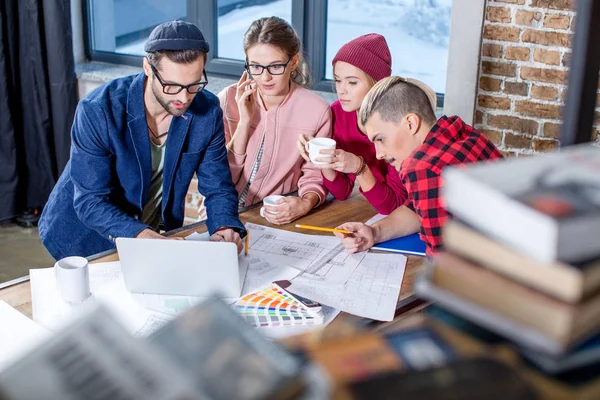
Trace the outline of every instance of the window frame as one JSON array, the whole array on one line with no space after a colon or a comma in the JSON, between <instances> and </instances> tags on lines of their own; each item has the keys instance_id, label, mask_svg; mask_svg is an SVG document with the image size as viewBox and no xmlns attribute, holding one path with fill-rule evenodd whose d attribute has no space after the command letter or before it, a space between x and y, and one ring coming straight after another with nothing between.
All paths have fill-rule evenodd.
<instances>
[{"instance_id":1,"label":"window frame","mask_svg":"<svg viewBox=\"0 0 600 400\"><path fill-rule=\"evenodd\" d=\"M291 12L293 25L302 40L304 50L304 54L312 75L311 89L327 92L335 92L333 80L325 78L326 63L327 29L327 16L328 2L320 0L291 0L292 8ZM187 20L199 26L211 47L207 57L206 72L212 75L234 79L239 79L244 69L244 61L215 57L218 46L218 21L217 8L218 0L186 0L186 8ZM93 37L93 18L90 5L90 0L83 0L84 43L86 56L90 60L124 65L140 66L143 56L128 55L111 52L101 51L92 49ZM444 107L444 94L436 92L438 107Z\"/></svg>"}]
</instances>

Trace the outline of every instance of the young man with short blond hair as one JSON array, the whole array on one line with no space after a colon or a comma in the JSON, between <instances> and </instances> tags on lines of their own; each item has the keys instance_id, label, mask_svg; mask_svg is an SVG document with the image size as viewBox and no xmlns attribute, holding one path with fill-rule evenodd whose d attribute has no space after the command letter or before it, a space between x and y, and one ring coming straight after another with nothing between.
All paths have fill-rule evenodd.
<instances>
[{"instance_id":1,"label":"young man with short blond hair","mask_svg":"<svg viewBox=\"0 0 600 400\"><path fill-rule=\"evenodd\" d=\"M347 250L351 252L363 251L380 242L419 232L423 241L427 244L427 254L431 256L441 244L441 228L449 217L440 194L442 169L447 166L502 158L501 154L492 142L457 116L444 116L436 120L432 107L434 92L420 81L391 76L377 83L366 96L361 107L359 117L370 139L375 145L377 157L391 163L399 172L401 180L407 189L408 197L404 204L387 217L370 226L361 223L351 222L343 224L339 228L349 230L353 236L336 234L342 241Z\"/></svg>"}]
</instances>

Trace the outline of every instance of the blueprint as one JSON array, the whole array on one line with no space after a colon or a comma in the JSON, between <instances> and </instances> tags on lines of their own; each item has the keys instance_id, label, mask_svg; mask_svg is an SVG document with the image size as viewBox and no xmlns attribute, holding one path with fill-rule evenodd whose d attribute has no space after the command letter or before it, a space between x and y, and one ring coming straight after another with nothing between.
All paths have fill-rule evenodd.
<instances>
[{"instance_id":1,"label":"blueprint","mask_svg":"<svg viewBox=\"0 0 600 400\"><path fill-rule=\"evenodd\" d=\"M288 289L292 292L331 307L363 317L381 320L391 320L393 317L407 261L405 256L397 254L378 254L365 252L353 254L346 253L338 238L318 235L309 235L286 231L249 223L245 226L250 234L250 255L257 257L273 265L286 266L298 269L300 273L291 280L292 286Z\"/></svg>"},{"instance_id":2,"label":"blueprint","mask_svg":"<svg viewBox=\"0 0 600 400\"><path fill-rule=\"evenodd\" d=\"M358 316L379 320L389 321L393 319L406 265L406 257L402 255L365 253L364 257L354 270L350 278L344 283L332 282L322 278L316 278L308 274L302 274L292 280L292 285L288 288L291 292L310 299Z\"/></svg>"},{"instance_id":3,"label":"blueprint","mask_svg":"<svg viewBox=\"0 0 600 400\"><path fill-rule=\"evenodd\" d=\"M299 274L299 270L284 265L280 266L276 264L272 264L261 258L251 255L247 255L247 261L249 264L242 291L242 296L251 293L269 286L272 282L280 280L290 280Z\"/></svg>"},{"instance_id":4,"label":"blueprint","mask_svg":"<svg viewBox=\"0 0 600 400\"><path fill-rule=\"evenodd\" d=\"M320 279L332 282L344 283L352 276L353 272L365 256L365 253L351 254L345 252L339 240L335 236L307 235L249 223L245 225L250 235L249 254L276 266L285 266L297 269L303 274L309 274L315 279Z\"/></svg>"}]
</instances>

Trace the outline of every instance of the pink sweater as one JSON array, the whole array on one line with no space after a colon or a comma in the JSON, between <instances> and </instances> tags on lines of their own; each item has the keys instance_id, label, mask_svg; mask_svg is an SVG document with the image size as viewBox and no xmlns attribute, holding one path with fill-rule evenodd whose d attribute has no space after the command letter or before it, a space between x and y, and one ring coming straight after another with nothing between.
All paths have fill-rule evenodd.
<instances>
[{"instance_id":1,"label":"pink sweater","mask_svg":"<svg viewBox=\"0 0 600 400\"><path fill-rule=\"evenodd\" d=\"M298 135L302 133L310 137L331 137L331 113L329 105L324 99L293 82L289 93L277 109L266 110L259 95L255 104L256 109L251 124L252 129L245 154L238 154L228 150L228 159L234 183L239 195L244 190L257 157L262 137L264 134L264 143L262 160L247 193L245 206L262 201L264 197L274 194L284 195L297 190L300 197L309 192L317 193L320 205L325 199L327 191L323 184L320 171L301 157L297 147ZM236 84L223 89L218 95L224 115L224 128L227 144L235 132L239 121L239 114L235 98Z\"/></svg>"},{"instance_id":2,"label":"pink sweater","mask_svg":"<svg viewBox=\"0 0 600 400\"><path fill-rule=\"evenodd\" d=\"M333 138L337 143L336 147L358 156L362 156L371 170L377 181L373 187L367 192L360 191L379 213L387 215L403 204L407 197L407 192L400 179L397 171L389 164L382 160L377 159L374 145L370 141L367 136L362 134L357 128L357 117L355 112L344 112L338 100L331 104L333 124ZM352 191L356 177L354 174L346 174L337 172L333 182L323 177L325 186L336 199L344 200L348 198Z\"/></svg>"}]
</instances>

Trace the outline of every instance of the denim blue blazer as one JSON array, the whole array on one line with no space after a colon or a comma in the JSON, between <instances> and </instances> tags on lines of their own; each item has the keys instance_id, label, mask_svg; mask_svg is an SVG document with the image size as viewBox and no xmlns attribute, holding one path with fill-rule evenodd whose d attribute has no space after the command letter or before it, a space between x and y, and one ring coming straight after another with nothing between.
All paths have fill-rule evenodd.
<instances>
[{"instance_id":1,"label":"denim blue blazer","mask_svg":"<svg viewBox=\"0 0 600 400\"><path fill-rule=\"evenodd\" d=\"M148 226L139 221L151 182L151 152L143 97L146 75L142 74L117 79L94 90L78 104L71 133L71 149L70 160L55 186L43 211L39 224L40 237L51 255L57 259L72 255L87 256L113 248L116 237L133 237ZM167 138L163 174L162 217L166 231L183 226L186 195L193 175L197 173L199 190L205 197L208 216L207 226L211 235L219 227L230 227L240 232L245 232L238 216L237 201L238 195L232 181L226 153L222 111L217 96L205 90L197 94L186 113L180 117L173 117Z\"/></svg>"}]
</instances>

